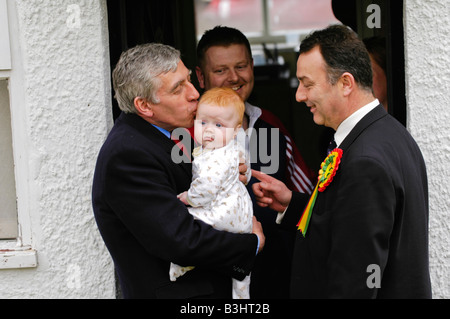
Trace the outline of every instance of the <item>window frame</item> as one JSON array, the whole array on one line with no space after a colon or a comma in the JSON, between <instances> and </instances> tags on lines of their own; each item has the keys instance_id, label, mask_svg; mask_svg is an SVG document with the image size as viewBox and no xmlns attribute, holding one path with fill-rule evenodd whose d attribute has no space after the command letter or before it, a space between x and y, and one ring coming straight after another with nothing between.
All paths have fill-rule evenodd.
<instances>
[{"instance_id":1,"label":"window frame","mask_svg":"<svg viewBox=\"0 0 450 319\"><path fill-rule=\"evenodd\" d=\"M0 71L7 70L11 70L11 63L10 42L9 35L8 16L6 0L0 0ZM0 77L4 77L6 74L0 74Z\"/></svg>"},{"instance_id":2,"label":"window frame","mask_svg":"<svg viewBox=\"0 0 450 319\"><path fill-rule=\"evenodd\" d=\"M10 109L9 92L9 78L0 78L0 88L1 108L0 113L1 117L0 122L1 127L0 132L1 155L2 161L0 170L3 170L0 187L0 217L0 240L15 238L18 236L18 223L17 212L16 193L12 142L12 135Z\"/></svg>"},{"instance_id":3,"label":"window frame","mask_svg":"<svg viewBox=\"0 0 450 319\"><path fill-rule=\"evenodd\" d=\"M12 146L17 204L18 236L16 239L0 239L0 269L7 269L28 268L37 267L37 253L32 244L32 231L31 227L32 223L30 208L26 199L30 197L30 192L27 183L31 178L29 165L29 155L26 122L23 116L25 106L22 102L22 98L25 94L23 85L24 81L24 73L21 61L21 54L20 47L18 42L19 36L16 5L14 1L0 0L0 10L5 18L3 21L8 25L10 58L10 68L6 69L0 70L0 78L8 80L10 112L11 114Z\"/></svg>"}]
</instances>

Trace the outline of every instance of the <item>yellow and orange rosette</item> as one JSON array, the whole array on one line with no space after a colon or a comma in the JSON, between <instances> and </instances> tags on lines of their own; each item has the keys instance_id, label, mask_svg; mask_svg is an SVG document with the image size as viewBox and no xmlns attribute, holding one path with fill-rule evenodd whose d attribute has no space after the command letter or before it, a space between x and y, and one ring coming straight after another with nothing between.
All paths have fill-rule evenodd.
<instances>
[{"instance_id":1,"label":"yellow and orange rosette","mask_svg":"<svg viewBox=\"0 0 450 319\"><path fill-rule=\"evenodd\" d=\"M324 191L332 181L339 167L339 166L343 152L342 149L336 148L330 152L326 158L322 163L319 172L318 181L316 186L301 217L297 226L304 238L308 227L312 212L318 193Z\"/></svg>"}]
</instances>

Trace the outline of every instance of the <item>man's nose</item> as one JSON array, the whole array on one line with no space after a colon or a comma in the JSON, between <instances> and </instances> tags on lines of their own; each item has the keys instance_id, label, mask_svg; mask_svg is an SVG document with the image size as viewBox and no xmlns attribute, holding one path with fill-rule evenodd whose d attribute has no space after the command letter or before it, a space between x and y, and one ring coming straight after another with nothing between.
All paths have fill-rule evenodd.
<instances>
[{"instance_id":1,"label":"man's nose","mask_svg":"<svg viewBox=\"0 0 450 319\"><path fill-rule=\"evenodd\" d=\"M229 73L228 80L229 82L233 83L237 83L239 79L238 73L234 70L232 68Z\"/></svg>"},{"instance_id":2,"label":"man's nose","mask_svg":"<svg viewBox=\"0 0 450 319\"><path fill-rule=\"evenodd\" d=\"M193 84L189 82L188 85L188 100L191 101L197 100L200 96L199 92L196 89Z\"/></svg>"},{"instance_id":3,"label":"man's nose","mask_svg":"<svg viewBox=\"0 0 450 319\"><path fill-rule=\"evenodd\" d=\"M306 93L304 88L303 88L301 83L300 82L296 92L296 101L298 102L302 102L306 101Z\"/></svg>"}]
</instances>

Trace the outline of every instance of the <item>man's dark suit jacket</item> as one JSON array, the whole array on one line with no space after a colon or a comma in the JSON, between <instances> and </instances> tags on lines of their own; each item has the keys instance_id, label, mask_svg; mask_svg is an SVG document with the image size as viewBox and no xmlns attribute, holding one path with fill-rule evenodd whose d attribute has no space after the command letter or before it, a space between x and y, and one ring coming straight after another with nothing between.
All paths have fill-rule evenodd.
<instances>
[{"instance_id":1,"label":"man's dark suit jacket","mask_svg":"<svg viewBox=\"0 0 450 319\"><path fill-rule=\"evenodd\" d=\"M298 231L294 253L291 293L293 298L427 298L431 297L428 257L428 195L426 169L422 155L417 145L405 128L385 111L382 107L378 106L360 121L340 145L343 154L339 168L333 180L323 193L319 193L314 208L307 233L304 239ZM295 193L282 223L292 226L298 222L305 205L305 195Z\"/></svg>"},{"instance_id":2,"label":"man's dark suit jacket","mask_svg":"<svg viewBox=\"0 0 450 319\"><path fill-rule=\"evenodd\" d=\"M93 184L93 207L97 225L115 264L124 298L231 298L231 277L241 280L250 272L256 255L257 237L253 234L235 234L219 231L192 217L185 206L176 196L189 188L191 181L191 164L175 164L171 158L171 151L175 144L157 129L137 115L121 114L110 133L99 154ZM169 262L187 266L193 265L197 267L172 283L169 279Z\"/></svg>"}]
</instances>

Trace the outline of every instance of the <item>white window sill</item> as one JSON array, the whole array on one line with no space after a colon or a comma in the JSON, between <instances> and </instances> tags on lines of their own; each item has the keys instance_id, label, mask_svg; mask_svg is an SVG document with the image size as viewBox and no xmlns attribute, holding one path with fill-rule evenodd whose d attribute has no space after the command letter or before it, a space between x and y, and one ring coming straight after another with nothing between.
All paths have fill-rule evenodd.
<instances>
[{"instance_id":1,"label":"white window sill","mask_svg":"<svg viewBox=\"0 0 450 319\"><path fill-rule=\"evenodd\" d=\"M1 70L0 68L0 80L2 80L10 78L11 73L10 70Z\"/></svg>"},{"instance_id":2,"label":"white window sill","mask_svg":"<svg viewBox=\"0 0 450 319\"><path fill-rule=\"evenodd\" d=\"M37 252L29 247L7 247L11 245L3 245L3 243L0 243L0 269L11 269L28 268L32 268L37 267Z\"/></svg>"}]
</instances>

